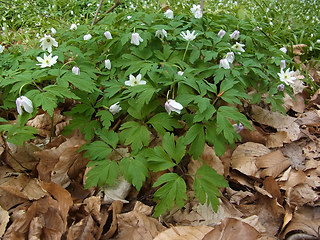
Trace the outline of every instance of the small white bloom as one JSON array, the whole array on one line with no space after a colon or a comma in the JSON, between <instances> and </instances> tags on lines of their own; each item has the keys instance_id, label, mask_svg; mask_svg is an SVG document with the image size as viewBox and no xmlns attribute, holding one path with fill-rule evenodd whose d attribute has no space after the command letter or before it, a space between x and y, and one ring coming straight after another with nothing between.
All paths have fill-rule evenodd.
<instances>
[{"instance_id":1,"label":"small white bloom","mask_svg":"<svg viewBox=\"0 0 320 240\"><path fill-rule=\"evenodd\" d=\"M226 34L226 30L225 32L222 28L218 33L218 37L220 38L224 38L222 37Z\"/></svg>"},{"instance_id":2,"label":"small white bloom","mask_svg":"<svg viewBox=\"0 0 320 240\"><path fill-rule=\"evenodd\" d=\"M22 113L22 106L26 112L31 113L33 112L33 108L32 101L26 97L25 96L21 96L16 99L16 101L17 111L20 116Z\"/></svg>"},{"instance_id":3,"label":"small white bloom","mask_svg":"<svg viewBox=\"0 0 320 240\"><path fill-rule=\"evenodd\" d=\"M111 70L111 61L108 59L106 59L105 62L105 68L109 70Z\"/></svg>"},{"instance_id":4,"label":"small white bloom","mask_svg":"<svg viewBox=\"0 0 320 240\"><path fill-rule=\"evenodd\" d=\"M280 81L281 81L288 85L293 84L295 79L297 79L293 76L294 72L295 71L290 71L290 68L288 68L285 73L283 69L280 70L280 73L278 73L279 78L280 76Z\"/></svg>"},{"instance_id":5,"label":"small white bloom","mask_svg":"<svg viewBox=\"0 0 320 240\"><path fill-rule=\"evenodd\" d=\"M237 43L233 45L232 48L236 50L241 52L245 52L244 48L242 48L246 46L243 44L239 44L241 43L235 42Z\"/></svg>"},{"instance_id":6,"label":"small white bloom","mask_svg":"<svg viewBox=\"0 0 320 240\"><path fill-rule=\"evenodd\" d=\"M286 68L286 61L285 60L281 60L280 65L281 70L282 69Z\"/></svg>"},{"instance_id":7,"label":"small white bloom","mask_svg":"<svg viewBox=\"0 0 320 240\"><path fill-rule=\"evenodd\" d=\"M320 39L317 39L316 43L320 43Z\"/></svg>"},{"instance_id":8,"label":"small white bloom","mask_svg":"<svg viewBox=\"0 0 320 240\"><path fill-rule=\"evenodd\" d=\"M235 30L232 34L228 35L230 36L230 39L234 39L237 40L239 38L240 34L241 33L237 30Z\"/></svg>"},{"instance_id":9,"label":"small white bloom","mask_svg":"<svg viewBox=\"0 0 320 240\"><path fill-rule=\"evenodd\" d=\"M141 74L139 74L135 77L131 74L130 73L129 80L130 81L125 81L125 85L127 86L131 86L132 87L138 85L145 85L146 83L146 81L141 80Z\"/></svg>"},{"instance_id":10,"label":"small white bloom","mask_svg":"<svg viewBox=\"0 0 320 240\"><path fill-rule=\"evenodd\" d=\"M159 38L163 38L167 37L167 31L164 29L160 30L157 30L155 34L155 36Z\"/></svg>"},{"instance_id":11,"label":"small white bloom","mask_svg":"<svg viewBox=\"0 0 320 240\"><path fill-rule=\"evenodd\" d=\"M195 30L192 31L192 34L188 29L185 34L185 32L181 32L180 35L187 41L191 41L195 39L198 34L195 34Z\"/></svg>"},{"instance_id":12,"label":"small white bloom","mask_svg":"<svg viewBox=\"0 0 320 240\"><path fill-rule=\"evenodd\" d=\"M132 33L131 40L131 44L133 44L139 46L140 42L143 42L143 40L140 36L139 33Z\"/></svg>"},{"instance_id":13,"label":"small white bloom","mask_svg":"<svg viewBox=\"0 0 320 240\"><path fill-rule=\"evenodd\" d=\"M58 47L58 44L54 38L49 35L47 35L45 34L43 38L40 39L41 44L39 45L42 46L43 51L44 50L48 50L49 53L53 52L52 51L52 46L57 47Z\"/></svg>"},{"instance_id":14,"label":"small white bloom","mask_svg":"<svg viewBox=\"0 0 320 240\"><path fill-rule=\"evenodd\" d=\"M36 33L36 38L39 38L40 37L39 33Z\"/></svg>"},{"instance_id":15,"label":"small white bloom","mask_svg":"<svg viewBox=\"0 0 320 240\"><path fill-rule=\"evenodd\" d=\"M75 14L74 13L73 10L70 11L71 15Z\"/></svg>"},{"instance_id":16,"label":"small white bloom","mask_svg":"<svg viewBox=\"0 0 320 240\"><path fill-rule=\"evenodd\" d=\"M109 107L109 111L114 115L118 113L122 110L121 105L120 107L119 102L118 102L114 104Z\"/></svg>"},{"instance_id":17,"label":"small white bloom","mask_svg":"<svg viewBox=\"0 0 320 240\"><path fill-rule=\"evenodd\" d=\"M181 76L185 73L182 71L178 71L177 75L178 74L180 76Z\"/></svg>"},{"instance_id":18,"label":"small white bloom","mask_svg":"<svg viewBox=\"0 0 320 240\"><path fill-rule=\"evenodd\" d=\"M112 36L110 32L109 31L105 31L107 32L104 32L105 37L109 40L110 39L112 39Z\"/></svg>"},{"instance_id":19,"label":"small white bloom","mask_svg":"<svg viewBox=\"0 0 320 240\"><path fill-rule=\"evenodd\" d=\"M286 54L287 52L287 48L286 47L282 47L281 49L280 47L280 51L281 51Z\"/></svg>"},{"instance_id":20,"label":"small white bloom","mask_svg":"<svg viewBox=\"0 0 320 240\"><path fill-rule=\"evenodd\" d=\"M172 19L174 18L174 14L172 10L170 9L168 9L164 14L167 18Z\"/></svg>"},{"instance_id":21,"label":"small white bloom","mask_svg":"<svg viewBox=\"0 0 320 240\"><path fill-rule=\"evenodd\" d=\"M233 63L235 56L234 58L234 53L232 52L228 52L225 58L225 60L226 58L229 63Z\"/></svg>"},{"instance_id":22,"label":"small white bloom","mask_svg":"<svg viewBox=\"0 0 320 240\"><path fill-rule=\"evenodd\" d=\"M277 87L277 89L279 92L284 91L285 87L285 85L283 84L279 84Z\"/></svg>"},{"instance_id":23,"label":"small white bloom","mask_svg":"<svg viewBox=\"0 0 320 240\"><path fill-rule=\"evenodd\" d=\"M90 40L92 37L92 35L90 34L86 34L88 35L84 35L83 39L86 40Z\"/></svg>"},{"instance_id":24,"label":"small white bloom","mask_svg":"<svg viewBox=\"0 0 320 240\"><path fill-rule=\"evenodd\" d=\"M199 5L193 4L193 6L190 10L193 14L197 11L201 11L201 6Z\"/></svg>"},{"instance_id":25,"label":"small white bloom","mask_svg":"<svg viewBox=\"0 0 320 240\"><path fill-rule=\"evenodd\" d=\"M1 45L0 46L0 53L2 53L4 51L5 47Z\"/></svg>"},{"instance_id":26,"label":"small white bloom","mask_svg":"<svg viewBox=\"0 0 320 240\"><path fill-rule=\"evenodd\" d=\"M199 19L202 18L203 15L201 10L198 11L197 10L194 14L194 17Z\"/></svg>"},{"instance_id":27,"label":"small white bloom","mask_svg":"<svg viewBox=\"0 0 320 240\"><path fill-rule=\"evenodd\" d=\"M230 67L229 63L227 59L221 59L220 61L219 68L230 69Z\"/></svg>"},{"instance_id":28,"label":"small white bloom","mask_svg":"<svg viewBox=\"0 0 320 240\"><path fill-rule=\"evenodd\" d=\"M72 68L72 73L74 73L76 75L80 75L80 71L79 67L75 66Z\"/></svg>"},{"instance_id":29,"label":"small white bloom","mask_svg":"<svg viewBox=\"0 0 320 240\"><path fill-rule=\"evenodd\" d=\"M47 67L51 67L53 65L57 62L58 56L56 56L52 57L52 54L50 54L47 56L44 52L44 58L39 57L35 58L41 63L35 65L40 65L41 68Z\"/></svg>"},{"instance_id":30,"label":"small white bloom","mask_svg":"<svg viewBox=\"0 0 320 240\"><path fill-rule=\"evenodd\" d=\"M127 15L127 18L128 20L132 18L133 17L129 15L128 17Z\"/></svg>"},{"instance_id":31,"label":"small white bloom","mask_svg":"<svg viewBox=\"0 0 320 240\"><path fill-rule=\"evenodd\" d=\"M238 123L240 124L233 124L234 130L238 133L240 133L244 128L242 124L243 123Z\"/></svg>"},{"instance_id":32,"label":"small white bloom","mask_svg":"<svg viewBox=\"0 0 320 240\"><path fill-rule=\"evenodd\" d=\"M77 25L75 24L71 24L70 29L71 30L77 30Z\"/></svg>"},{"instance_id":33,"label":"small white bloom","mask_svg":"<svg viewBox=\"0 0 320 240\"><path fill-rule=\"evenodd\" d=\"M56 33L56 29L52 27L51 30L52 35L54 35Z\"/></svg>"},{"instance_id":34,"label":"small white bloom","mask_svg":"<svg viewBox=\"0 0 320 240\"><path fill-rule=\"evenodd\" d=\"M172 111L177 112L179 114L180 114L182 109L183 109L183 106L179 103L174 100L170 99L168 100L167 100L165 104L165 108L169 115L170 115Z\"/></svg>"}]
</instances>

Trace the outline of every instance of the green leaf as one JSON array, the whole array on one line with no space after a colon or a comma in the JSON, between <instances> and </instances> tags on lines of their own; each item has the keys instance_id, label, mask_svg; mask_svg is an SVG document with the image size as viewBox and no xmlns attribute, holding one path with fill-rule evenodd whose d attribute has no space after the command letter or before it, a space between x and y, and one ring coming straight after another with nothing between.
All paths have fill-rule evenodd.
<instances>
[{"instance_id":1,"label":"green leaf","mask_svg":"<svg viewBox=\"0 0 320 240\"><path fill-rule=\"evenodd\" d=\"M7 132L6 136L6 140L11 143L16 145L21 146L23 145L25 141L28 141L35 138L34 134L37 134L38 132L39 131L35 128L30 126L22 126L19 124L7 124L3 125L0 125L0 131L3 132Z\"/></svg>"},{"instance_id":2,"label":"green leaf","mask_svg":"<svg viewBox=\"0 0 320 240\"><path fill-rule=\"evenodd\" d=\"M164 150L164 149L159 146L157 146L152 149L151 148L150 154L148 157L148 165L149 169L155 172L161 171L172 167L176 166L176 163L173 162L171 158Z\"/></svg>"},{"instance_id":3,"label":"green leaf","mask_svg":"<svg viewBox=\"0 0 320 240\"><path fill-rule=\"evenodd\" d=\"M124 139L124 143L127 145L131 145L131 146L134 151L139 150L144 146L148 146L150 141L150 134L151 134L145 126L141 125L137 122L133 121L129 121L121 125L120 130L124 130L120 133L120 139Z\"/></svg>"},{"instance_id":4,"label":"green leaf","mask_svg":"<svg viewBox=\"0 0 320 240\"><path fill-rule=\"evenodd\" d=\"M220 196L219 188L222 187L228 187L228 183L227 182L222 175L218 174L214 169L206 165L200 167L197 171L195 175L194 184L194 189L195 195L199 200L200 203L203 204L207 202L210 203L214 211L217 212L219 203L218 197Z\"/></svg>"},{"instance_id":5,"label":"green leaf","mask_svg":"<svg viewBox=\"0 0 320 240\"><path fill-rule=\"evenodd\" d=\"M174 134L171 134L167 132L164 136L163 138L162 145L164 149L169 155L169 156L173 158L178 165L186 153L186 147L183 142L185 142L184 141L183 137L177 138L179 139L175 142L174 138Z\"/></svg>"},{"instance_id":6,"label":"green leaf","mask_svg":"<svg viewBox=\"0 0 320 240\"><path fill-rule=\"evenodd\" d=\"M96 91L98 90L94 82L86 73L81 73L80 75L76 75L69 73L71 74L66 74L61 78L64 79L65 79L72 84L77 88L80 90L87 92L91 92Z\"/></svg>"},{"instance_id":7,"label":"green leaf","mask_svg":"<svg viewBox=\"0 0 320 240\"><path fill-rule=\"evenodd\" d=\"M111 125L111 121L113 121L113 115L109 112L111 111L105 110L101 110L97 112L96 116L99 116L102 122L103 127L107 128L108 129Z\"/></svg>"},{"instance_id":8,"label":"green leaf","mask_svg":"<svg viewBox=\"0 0 320 240\"><path fill-rule=\"evenodd\" d=\"M101 141L94 141L94 142L87 144L83 145L80 149L80 151L86 150L85 154L84 152L84 157L88 158L93 161L104 160L109 156L112 151L112 150L109 145Z\"/></svg>"},{"instance_id":9,"label":"green leaf","mask_svg":"<svg viewBox=\"0 0 320 240\"><path fill-rule=\"evenodd\" d=\"M195 159L198 159L201 155L203 151L205 144L205 137L204 128L202 124L193 124L187 132L185 138L184 144L188 145L189 144L191 143L189 151Z\"/></svg>"},{"instance_id":10,"label":"green leaf","mask_svg":"<svg viewBox=\"0 0 320 240\"><path fill-rule=\"evenodd\" d=\"M88 167L92 167L88 172L86 175L87 179L86 180L85 189L96 186L100 186L100 187L106 184L110 186L114 185L114 181L118 178L119 172L119 167L116 161L104 160L102 161L92 161L87 164Z\"/></svg>"},{"instance_id":11,"label":"green leaf","mask_svg":"<svg viewBox=\"0 0 320 240\"><path fill-rule=\"evenodd\" d=\"M217 129L216 124L215 124L211 122L206 125L206 141L210 144L214 146L214 149L217 156L221 156L225 153L227 144L227 142L224 137L223 134L217 134L216 129Z\"/></svg>"},{"instance_id":12,"label":"green leaf","mask_svg":"<svg viewBox=\"0 0 320 240\"><path fill-rule=\"evenodd\" d=\"M175 127L176 128L181 128L181 126L176 119L175 119L171 116L165 112L161 112L163 113L159 113L153 116L147 123L152 125L155 130L159 133L163 135L166 133L166 130L171 131L173 131Z\"/></svg>"},{"instance_id":13,"label":"green leaf","mask_svg":"<svg viewBox=\"0 0 320 240\"><path fill-rule=\"evenodd\" d=\"M175 173L165 173L154 183L153 187L157 187L163 184L154 194L154 200L159 201L156 207L155 206L155 211L154 216L159 217L160 215L165 213L167 209L170 210L175 206L175 202L180 209L184 206L184 202L187 198L186 191L186 184L184 180L180 176Z\"/></svg>"},{"instance_id":14,"label":"green leaf","mask_svg":"<svg viewBox=\"0 0 320 240\"><path fill-rule=\"evenodd\" d=\"M54 110L57 106L58 101L55 95L49 92L41 92L34 97L33 102L36 103L37 106L42 106L42 110L47 111L50 116L54 116L53 115Z\"/></svg>"},{"instance_id":15,"label":"green leaf","mask_svg":"<svg viewBox=\"0 0 320 240\"><path fill-rule=\"evenodd\" d=\"M134 185L139 192L141 188L144 181L145 181L149 174L148 173L148 169L146 165L146 161L145 158L140 157L136 156L137 157L127 158L128 157L123 158L120 162L120 169L126 180Z\"/></svg>"},{"instance_id":16,"label":"green leaf","mask_svg":"<svg viewBox=\"0 0 320 240\"><path fill-rule=\"evenodd\" d=\"M54 85L50 85L44 88L43 89L43 90L53 94L60 97L64 98L68 98L77 100L80 99L79 97L74 94L74 93L70 91L70 89L62 87L63 86Z\"/></svg>"},{"instance_id":17,"label":"green leaf","mask_svg":"<svg viewBox=\"0 0 320 240\"><path fill-rule=\"evenodd\" d=\"M192 50L192 51L190 55L190 58L189 59L192 64L198 59L199 59L200 55L200 51L199 49L196 49Z\"/></svg>"},{"instance_id":18,"label":"green leaf","mask_svg":"<svg viewBox=\"0 0 320 240\"><path fill-rule=\"evenodd\" d=\"M111 130L110 131L104 128L100 129L102 130L97 130L96 133L103 141L109 145L114 149L115 149L119 141L119 137L117 133Z\"/></svg>"}]
</instances>

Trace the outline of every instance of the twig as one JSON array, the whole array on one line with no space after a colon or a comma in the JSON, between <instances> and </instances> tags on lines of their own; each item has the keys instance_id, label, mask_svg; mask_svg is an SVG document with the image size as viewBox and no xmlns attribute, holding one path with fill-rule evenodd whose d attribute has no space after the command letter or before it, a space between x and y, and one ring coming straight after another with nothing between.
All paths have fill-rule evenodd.
<instances>
[{"instance_id":1,"label":"twig","mask_svg":"<svg viewBox=\"0 0 320 240\"><path fill-rule=\"evenodd\" d=\"M200 6L201 8L202 13L204 9L204 4L205 0L201 0Z\"/></svg>"},{"instance_id":2,"label":"twig","mask_svg":"<svg viewBox=\"0 0 320 240\"><path fill-rule=\"evenodd\" d=\"M99 4L97 9L93 20L91 26L93 26L94 25L96 21L101 8L103 1L104 0L100 0Z\"/></svg>"},{"instance_id":3,"label":"twig","mask_svg":"<svg viewBox=\"0 0 320 240\"><path fill-rule=\"evenodd\" d=\"M110 12L119 5L120 5L120 0L115 0L115 4L106 11L103 13L103 15L108 14ZM102 20L104 17L103 17L99 19L95 22L96 23Z\"/></svg>"}]
</instances>

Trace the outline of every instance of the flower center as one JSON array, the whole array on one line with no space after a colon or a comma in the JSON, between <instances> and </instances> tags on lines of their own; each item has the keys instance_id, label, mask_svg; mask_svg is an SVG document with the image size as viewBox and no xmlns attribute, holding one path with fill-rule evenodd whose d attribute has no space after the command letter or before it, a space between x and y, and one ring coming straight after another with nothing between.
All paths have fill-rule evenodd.
<instances>
[{"instance_id":1,"label":"flower center","mask_svg":"<svg viewBox=\"0 0 320 240\"><path fill-rule=\"evenodd\" d=\"M46 40L48 43L51 42L51 41L48 37Z\"/></svg>"}]
</instances>

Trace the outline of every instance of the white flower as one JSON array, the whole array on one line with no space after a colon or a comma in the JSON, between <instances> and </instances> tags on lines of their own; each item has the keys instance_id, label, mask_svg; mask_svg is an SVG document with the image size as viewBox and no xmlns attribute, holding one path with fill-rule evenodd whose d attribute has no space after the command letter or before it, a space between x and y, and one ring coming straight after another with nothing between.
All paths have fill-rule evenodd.
<instances>
[{"instance_id":1,"label":"white flower","mask_svg":"<svg viewBox=\"0 0 320 240\"><path fill-rule=\"evenodd\" d=\"M53 65L57 62L58 56L56 56L52 57L52 54L50 54L47 56L44 52L44 57L43 59L40 57L35 58L40 62L40 64L36 64L36 65L40 65L41 68L47 67L51 67Z\"/></svg>"},{"instance_id":2,"label":"white flower","mask_svg":"<svg viewBox=\"0 0 320 240\"><path fill-rule=\"evenodd\" d=\"M230 67L229 63L227 59L221 59L220 62L219 68L230 69Z\"/></svg>"},{"instance_id":3,"label":"white flower","mask_svg":"<svg viewBox=\"0 0 320 240\"><path fill-rule=\"evenodd\" d=\"M21 115L22 113L22 106L26 112L31 113L33 112L33 108L32 101L26 97L25 96L21 96L16 99L17 112Z\"/></svg>"},{"instance_id":4,"label":"white flower","mask_svg":"<svg viewBox=\"0 0 320 240\"><path fill-rule=\"evenodd\" d=\"M112 36L110 32L109 31L105 31L107 32L104 32L105 37L109 40L110 39L112 39Z\"/></svg>"},{"instance_id":5,"label":"white flower","mask_svg":"<svg viewBox=\"0 0 320 240\"><path fill-rule=\"evenodd\" d=\"M108 59L106 59L105 62L105 68L109 70L111 70L111 61Z\"/></svg>"},{"instance_id":6,"label":"white flower","mask_svg":"<svg viewBox=\"0 0 320 240\"><path fill-rule=\"evenodd\" d=\"M75 24L71 24L70 29L71 30L77 30L77 25Z\"/></svg>"},{"instance_id":7,"label":"white flower","mask_svg":"<svg viewBox=\"0 0 320 240\"><path fill-rule=\"evenodd\" d=\"M122 110L121 105L120 107L119 102L118 102L114 104L109 107L109 111L114 115L118 113Z\"/></svg>"},{"instance_id":8,"label":"white flower","mask_svg":"<svg viewBox=\"0 0 320 240\"><path fill-rule=\"evenodd\" d=\"M54 35L56 33L56 29L52 27L51 30L52 35Z\"/></svg>"},{"instance_id":9,"label":"white flower","mask_svg":"<svg viewBox=\"0 0 320 240\"><path fill-rule=\"evenodd\" d=\"M198 18L202 18L202 12L200 9L199 11L197 11L194 13L194 17L200 19Z\"/></svg>"},{"instance_id":10,"label":"white flower","mask_svg":"<svg viewBox=\"0 0 320 240\"><path fill-rule=\"evenodd\" d=\"M239 38L240 34L241 33L237 30L235 30L232 34L228 35L230 36L230 39L234 39L237 40Z\"/></svg>"},{"instance_id":11,"label":"white flower","mask_svg":"<svg viewBox=\"0 0 320 240\"><path fill-rule=\"evenodd\" d=\"M84 35L83 39L86 40L90 40L92 37L92 35L90 34L86 34L88 35Z\"/></svg>"},{"instance_id":12,"label":"white flower","mask_svg":"<svg viewBox=\"0 0 320 240\"><path fill-rule=\"evenodd\" d=\"M222 28L218 33L218 37L221 38L223 38L224 34L225 36L226 30L225 32Z\"/></svg>"},{"instance_id":13,"label":"white flower","mask_svg":"<svg viewBox=\"0 0 320 240\"><path fill-rule=\"evenodd\" d=\"M192 31L192 34L188 29L185 34L185 32L181 32L180 35L187 41L191 41L195 39L197 35L196 33L195 35L195 30Z\"/></svg>"},{"instance_id":14,"label":"white flower","mask_svg":"<svg viewBox=\"0 0 320 240\"><path fill-rule=\"evenodd\" d=\"M128 20L132 18L133 17L129 15L128 17L127 15L127 18Z\"/></svg>"},{"instance_id":15,"label":"white flower","mask_svg":"<svg viewBox=\"0 0 320 240\"><path fill-rule=\"evenodd\" d=\"M284 84L280 84L277 86L277 90L281 92L282 91L284 91L285 87L285 85Z\"/></svg>"},{"instance_id":16,"label":"white flower","mask_svg":"<svg viewBox=\"0 0 320 240\"><path fill-rule=\"evenodd\" d=\"M280 51L281 51L286 54L287 52L287 48L286 47L282 47L281 49L280 47Z\"/></svg>"},{"instance_id":17,"label":"white flower","mask_svg":"<svg viewBox=\"0 0 320 240\"><path fill-rule=\"evenodd\" d=\"M235 42L237 43L233 45L232 48L236 50L241 52L245 52L246 51L242 48L246 46L243 44L239 44L241 43Z\"/></svg>"},{"instance_id":18,"label":"white flower","mask_svg":"<svg viewBox=\"0 0 320 240\"><path fill-rule=\"evenodd\" d=\"M164 14L167 18L172 19L174 18L174 14L172 10L170 9L168 9Z\"/></svg>"},{"instance_id":19,"label":"white flower","mask_svg":"<svg viewBox=\"0 0 320 240\"><path fill-rule=\"evenodd\" d=\"M161 38L167 37L167 31L164 29L160 30L157 30L155 34L156 37Z\"/></svg>"},{"instance_id":20,"label":"white flower","mask_svg":"<svg viewBox=\"0 0 320 240\"><path fill-rule=\"evenodd\" d=\"M2 53L4 51L5 47L1 45L0 46L0 53Z\"/></svg>"},{"instance_id":21,"label":"white flower","mask_svg":"<svg viewBox=\"0 0 320 240\"><path fill-rule=\"evenodd\" d=\"M52 51L52 46L58 47L58 43L56 42L54 38L53 39L50 35L46 35L46 33L43 38L40 39L41 44L39 45L42 46L43 51L44 50L48 50L49 53L53 52Z\"/></svg>"},{"instance_id":22,"label":"white flower","mask_svg":"<svg viewBox=\"0 0 320 240\"><path fill-rule=\"evenodd\" d=\"M140 42L143 42L143 40L140 36L139 33L132 33L131 40L131 44L133 44L139 46Z\"/></svg>"},{"instance_id":23,"label":"white flower","mask_svg":"<svg viewBox=\"0 0 320 240\"><path fill-rule=\"evenodd\" d=\"M76 75L80 75L80 71L79 67L75 66L72 68L72 73L74 73Z\"/></svg>"},{"instance_id":24,"label":"white flower","mask_svg":"<svg viewBox=\"0 0 320 240\"><path fill-rule=\"evenodd\" d=\"M190 9L193 14L197 11L201 11L201 6L199 5L193 4L193 7Z\"/></svg>"},{"instance_id":25,"label":"white flower","mask_svg":"<svg viewBox=\"0 0 320 240\"><path fill-rule=\"evenodd\" d=\"M283 69L280 70L280 73L278 73L279 78L280 76L280 81L281 81L288 85L293 84L295 79L297 78L293 77L294 71L290 71L290 68L288 68L285 73Z\"/></svg>"},{"instance_id":26,"label":"white flower","mask_svg":"<svg viewBox=\"0 0 320 240\"><path fill-rule=\"evenodd\" d=\"M181 76L185 73L182 71L178 71L177 75L178 74L180 76Z\"/></svg>"},{"instance_id":27,"label":"white flower","mask_svg":"<svg viewBox=\"0 0 320 240\"><path fill-rule=\"evenodd\" d=\"M285 60L281 60L280 65L281 70L282 69L286 68L286 61Z\"/></svg>"},{"instance_id":28,"label":"white flower","mask_svg":"<svg viewBox=\"0 0 320 240\"><path fill-rule=\"evenodd\" d=\"M225 58L229 63L233 63L234 59L234 53L232 52L228 52Z\"/></svg>"},{"instance_id":29,"label":"white flower","mask_svg":"<svg viewBox=\"0 0 320 240\"><path fill-rule=\"evenodd\" d=\"M168 100L167 100L165 104L165 108L169 115L170 115L172 111L177 112L179 114L180 114L182 109L183 109L183 106L179 103L174 100L170 99Z\"/></svg>"},{"instance_id":30,"label":"white flower","mask_svg":"<svg viewBox=\"0 0 320 240\"><path fill-rule=\"evenodd\" d=\"M242 124L243 123L238 123L240 124L233 124L234 130L238 133L240 133L244 128Z\"/></svg>"},{"instance_id":31,"label":"white flower","mask_svg":"<svg viewBox=\"0 0 320 240\"><path fill-rule=\"evenodd\" d=\"M145 85L146 83L146 81L141 80L141 74L139 74L135 77L131 74L130 73L129 80L130 81L125 81L125 85L133 87L133 86L140 85Z\"/></svg>"},{"instance_id":32,"label":"white flower","mask_svg":"<svg viewBox=\"0 0 320 240\"><path fill-rule=\"evenodd\" d=\"M316 43L320 43L320 39L317 39Z\"/></svg>"}]
</instances>

